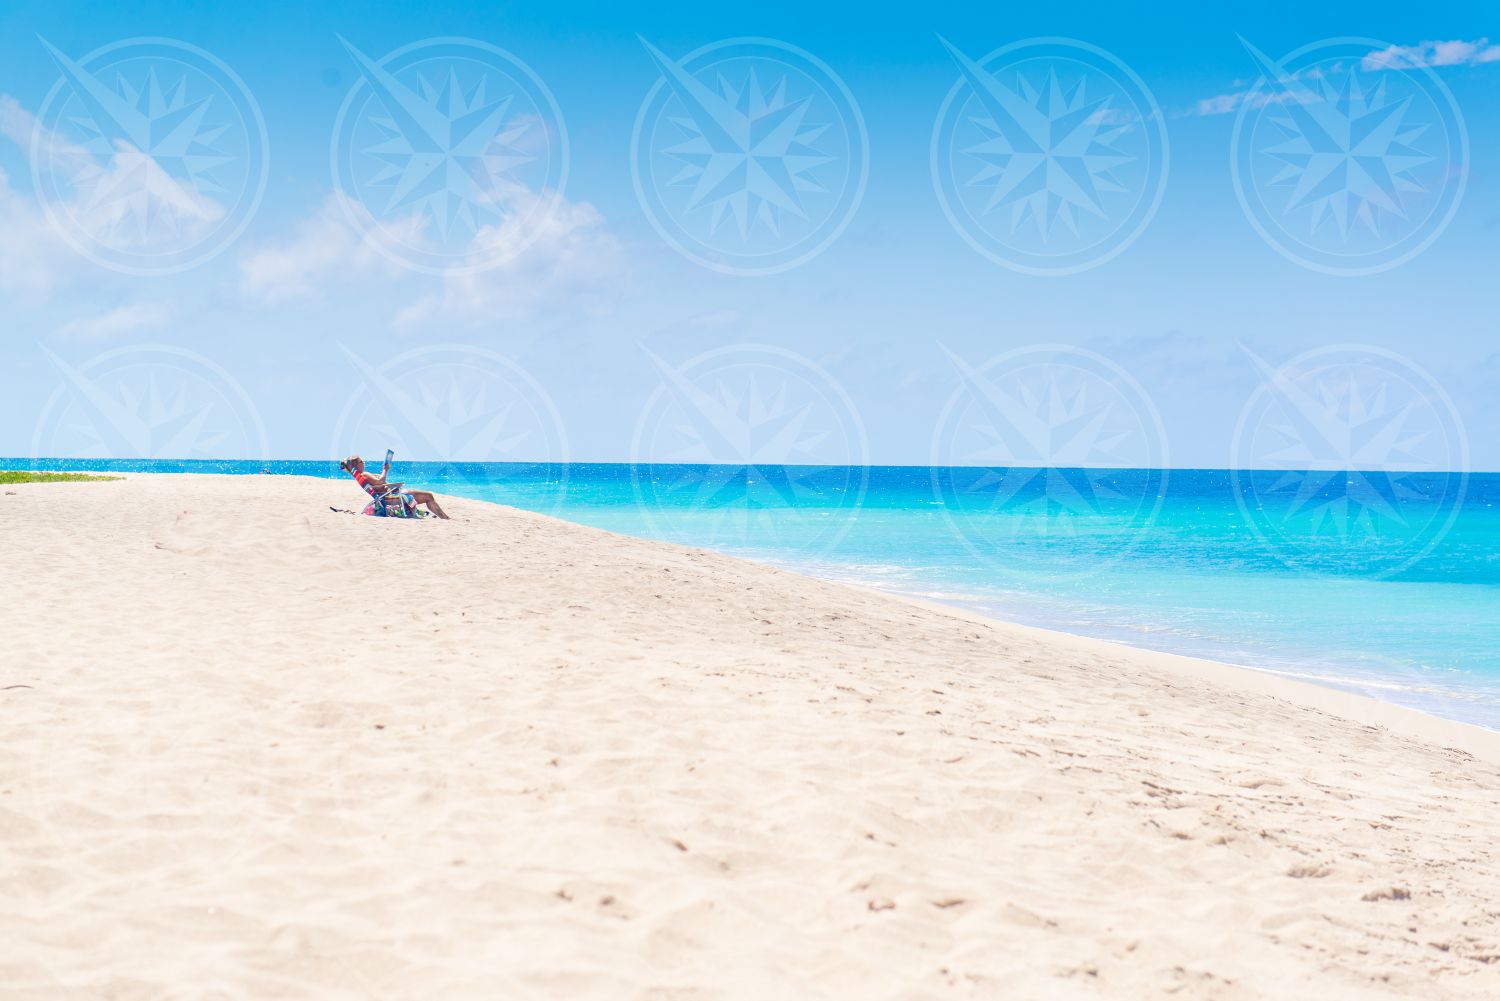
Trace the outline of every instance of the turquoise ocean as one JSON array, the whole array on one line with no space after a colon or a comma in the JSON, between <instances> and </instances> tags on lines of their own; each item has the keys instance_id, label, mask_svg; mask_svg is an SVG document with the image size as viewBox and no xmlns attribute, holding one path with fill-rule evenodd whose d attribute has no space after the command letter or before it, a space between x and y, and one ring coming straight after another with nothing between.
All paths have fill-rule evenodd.
<instances>
[{"instance_id":1,"label":"turquoise ocean","mask_svg":"<svg viewBox=\"0 0 1500 1001\"><path fill-rule=\"evenodd\" d=\"M1179 470L453 463L397 462L393 475L414 487L510 505L625 534L712 548L792 570L957 605L997 618L1233 663L1361 693L1440 716L1500 729L1500 474L1393 473ZM153 472L280 473L343 477L334 463L0 459L0 467ZM350 482L348 507L362 508L366 497Z\"/></svg>"}]
</instances>

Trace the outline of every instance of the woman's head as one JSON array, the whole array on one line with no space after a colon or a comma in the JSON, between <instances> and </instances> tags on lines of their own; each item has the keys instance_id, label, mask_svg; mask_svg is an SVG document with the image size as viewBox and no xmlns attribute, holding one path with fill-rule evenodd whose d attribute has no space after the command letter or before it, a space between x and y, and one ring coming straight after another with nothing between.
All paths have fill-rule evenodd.
<instances>
[{"instance_id":1,"label":"woman's head","mask_svg":"<svg viewBox=\"0 0 1500 1001\"><path fill-rule=\"evenodd\" d=\"M364 464L361 458L357 455L352 455L340 463L340 468L346 472L357 473L364 471Z\"/></svg>"}]
</instances>

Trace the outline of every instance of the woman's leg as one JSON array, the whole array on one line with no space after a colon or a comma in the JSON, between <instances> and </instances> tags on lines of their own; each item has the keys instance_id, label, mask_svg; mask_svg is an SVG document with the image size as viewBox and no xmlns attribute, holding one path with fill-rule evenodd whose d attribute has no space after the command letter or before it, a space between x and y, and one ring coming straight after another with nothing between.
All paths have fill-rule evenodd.
<instances>
[{"instance_id":1,"label":"woman's leg","mask_svg":"<svg viewBox=\"0 0 1500 1001\"><path fill-rule=\"evenodd\" d=\"M409 491L415 503L425 505L430 511L441 519L451 520L430 492L422 491Z\"/></svg>"}]
</instances>

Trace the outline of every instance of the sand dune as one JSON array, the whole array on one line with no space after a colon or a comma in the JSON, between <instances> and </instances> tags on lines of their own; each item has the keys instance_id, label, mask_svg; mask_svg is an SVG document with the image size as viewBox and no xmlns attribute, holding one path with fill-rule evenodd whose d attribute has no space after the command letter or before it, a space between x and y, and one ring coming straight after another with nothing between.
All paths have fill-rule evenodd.
<instances>
[{"instance_id":1,"label":"sand dune","mask_svg":"<svg viewBox=\"0 0 1500 1001\"><path fill-rule=\"evenodd\" d=\"M747 999L1500 997L1500 760L1492 734L1269 678L970 618L713 554L615 536L495 506L452 500L453 522L411 524L332 513L363 501L349 483L292 478L147 476L116 483L20 485L0 496L0 561L11 595L0 616L0 998L534 998Z\"/></svg>"}]
</instances>

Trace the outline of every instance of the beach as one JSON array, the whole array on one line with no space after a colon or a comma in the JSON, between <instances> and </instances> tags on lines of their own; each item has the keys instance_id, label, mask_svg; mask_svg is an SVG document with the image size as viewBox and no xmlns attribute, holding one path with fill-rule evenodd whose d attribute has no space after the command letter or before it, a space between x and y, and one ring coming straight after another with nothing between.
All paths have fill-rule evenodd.
<instances>
[{"instance_id":1,"label":"beach","mask_svg":"<svg viewBox=\"0 0 1500 1001\"><path fill-rule=\"evenodd\" d=\"M1496 998L1500 993L1500 734L1282 678L1003 623L685 547L631 538L478 501L442 498L452 523L351 517L366 499L350 482L287 476L131 475L117 482L13 485L0 492L0 560L12 597L0 615L0 943L0 998L1157 998Z\"/></svg>"}]
</instances>

